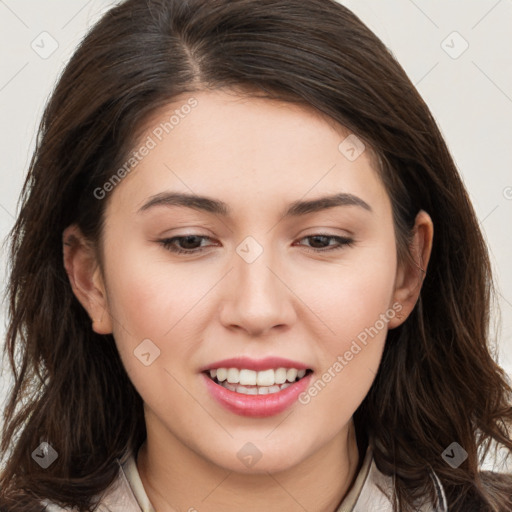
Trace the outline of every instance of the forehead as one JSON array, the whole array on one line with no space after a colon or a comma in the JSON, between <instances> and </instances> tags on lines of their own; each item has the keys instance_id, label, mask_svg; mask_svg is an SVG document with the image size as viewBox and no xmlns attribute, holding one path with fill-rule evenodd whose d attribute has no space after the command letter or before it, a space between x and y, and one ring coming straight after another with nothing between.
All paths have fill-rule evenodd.
<instances>
[{"instance_id":1,"label":"forehead","mask_svg":"<svg viewBox=\"0 0 512 512\"><path fill-rule=\"evenodd\" d=\"M345 149L354 136L345 128L324 114L309 106L255 97L241 96L222 90L184 94L156 112L145 124L143 132L133 151L146 147L143 158L139 155L136 164L114 191L121 201L127 201L134 207L140 208L148 197L167 191L217 197L225 203L244 208L256 203L295 201L300 198L311 198L338 193L355 194L367 202L384 200L383 187L375 170L373 155L368 147L355 159L348 158Z\"/></svg>"}]
</instances>

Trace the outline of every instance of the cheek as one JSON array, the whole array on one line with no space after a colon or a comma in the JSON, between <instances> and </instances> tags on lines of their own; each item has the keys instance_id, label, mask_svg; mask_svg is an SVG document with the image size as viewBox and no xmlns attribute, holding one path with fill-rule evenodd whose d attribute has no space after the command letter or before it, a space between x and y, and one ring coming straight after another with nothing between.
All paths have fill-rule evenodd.
<instances>
[{"instance_id":1,"label":"cheek","mask_svg":"<svg viewBox=\"0 0 512 512\"><path fill-rule=\"evenodd\" d=\"M122 253L116 259L114 249L109 256L108 280L109 306L115 320L117 332L127 331L135 338L150 338L161 339L171 332L183 328L181 321L201 298L206 294L211 286L200 273L194 271L185 264L172 264L164 251L156 246L149 249L135 242L132 247L124 245Z\"/></svg>"},{"instance_id":2,"label":"cheek","mask_svg":"<svg viewBox=\"0 0 512 512\"><path fill-rule=\"evenodd\" d=\"M165 252L148 262L148 251L139 247L130 247L123 243L123 251L119 255L112 249L108 256L106 268L110 312L113 318L113 332L117 347L127 372L135 383L156 378L156 369L167 368L173 372L195 350L197 341L192 334L202 309L200 299L205 296L212 284L196 273L179 269L177 265L172 265L166 259ZM150 352L149 360L153 360L153 354L159 355L147 368L137 356L141 351L140 347L148 348L143 353Z\"/></svg>"},{"instance_id":3,"label":"cheek","mask_svg":"<svg viewBox=\"0 0 512 512\"><path fill-rule=\"evenodd\" d=\"M383 330L380 320L382 314L390 310L393 298L396 269L396 253L394 237L385 236L379 241L365 247L354 248L340 264L323 266L322 272L317 272L314 281L308 279L303 288L305 300L324 322L329 329L328 334L324 340L325 347L330 355L345 351L352 340L362 332L378 323L378 327Z\"/></svg>"},{"instance_id":4,"label":"cheek","mask_svg":"<svg viewBox=\"0 0 512 512\"><path fill-rule=\"evenodd\" d=\"M385 272L380 273L376 267L374 272L368 271L363 275L354 274L346 280L342 291L332 295L330 304L323 315L334 334L330 333L320 340L321 361L319 370L315 373L310 386L301 396L300 403L312 412L303 416L312 428L318 423L326 423L321 411L329 411L329 421L323 427L328 435L335 435L337 428L349 420L366 396L376 376L385 343L389 321L394 317L395 311L390 305L393 280L388 278Z\"/></svg>"},{"instance_id":5,"label":"cheek","mask_svg":"<svg viewBox=\"0 0 512 512\"><path fill-rule=\"evenodd\" d=\"M318 281L314 291L309 294L311 302L315 304L315 310L329 328L320 342L322 351L321 369L316 376L308 393L304 397L304 404L316 400L319 407L328 407L333 404L339 404L337 410L340 415L351 415L366 395L376 374L384 346L389 322L397 314L392 307L396 266L395 237L387 237L374 244L358 251L340 267L334 267Z\"/></svg>"}]
</instances>

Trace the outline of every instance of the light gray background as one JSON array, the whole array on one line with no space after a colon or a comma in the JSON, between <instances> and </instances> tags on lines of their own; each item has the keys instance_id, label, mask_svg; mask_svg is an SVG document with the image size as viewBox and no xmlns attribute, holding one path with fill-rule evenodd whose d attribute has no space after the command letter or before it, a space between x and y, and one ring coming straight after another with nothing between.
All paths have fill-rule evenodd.
<instances>
[{"instance_id":1,"label":"light gray background","mask_svg":"<svg viewBox=\"0 0 512 512\"><path fill-rule=\"evenodd\" d=\"M502 325L496 359L508 373L512 374L512 245L511 236L512 207L512 0L343 0L343 4L347 5L383 40L400 62L429 106L445 137L467 186L490 247L502 314ZM34 145L36 131L44 105L63 67L88 28L116 2L105 0L0 0L0 103L1 113L0 152L1 156L0 187L0 238L4 239L12 225L17 211L17 200ZM0 256L0 280L5 284L6 253L3 247ZM0 335L4 340L5 306L3 302L0 311ZM11 381L3 379L0 385L0 400L4 398ZM59 45L52 54L52 45Z\"/></svg>"}]
</instances>

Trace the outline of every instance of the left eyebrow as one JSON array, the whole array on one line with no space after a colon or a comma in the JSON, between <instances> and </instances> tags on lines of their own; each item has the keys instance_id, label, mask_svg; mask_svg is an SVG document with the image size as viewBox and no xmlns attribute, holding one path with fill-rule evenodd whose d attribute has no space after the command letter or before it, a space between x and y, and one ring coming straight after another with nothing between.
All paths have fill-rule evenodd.
<instances>
[{"instance_id":1,"label":"left eyebrow","mask_svg":"<svg viewBox=\"0 0 512 512\"><path fill-rule=\"evenodd\" d=\"M151 197L138 211L138 214L157 206L178 206L206 212L227 217L231 215L231 210L227 203L209 197L183 193L165 192ZM344 206L358 206L372 213L373 211L369 204L362 199L352 194L346 193L337 193L337 194L326 196L311 200L304 201L298 200L289 204L282 217L296 217L316 212L335 207Z\"/></svg>"}]
</instances>

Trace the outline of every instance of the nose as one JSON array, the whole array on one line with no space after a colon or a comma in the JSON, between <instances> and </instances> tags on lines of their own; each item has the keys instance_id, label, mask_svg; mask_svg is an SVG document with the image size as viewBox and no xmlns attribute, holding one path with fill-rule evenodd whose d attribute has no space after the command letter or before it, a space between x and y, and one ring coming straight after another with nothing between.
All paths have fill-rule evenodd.
<instances>
[{"instance_id":1,"label":"nose","mask_svg":"<svg viewBox=\"0 0 512 512\"><path fill-rule=\"evenodd\" d=\"M264 250L255 261L249 262L235 253L233 261L234 268L226 277L227 281L220 310L220 320L225 327L232 330L242 330L252 337L263 337L276 328L284 329L291 326L296 316L294 305L295 296L286 278L286 273L282 269L283 265L277 263L276 258L272 257L270 250Z\"/></svg>"}]
</instances>

